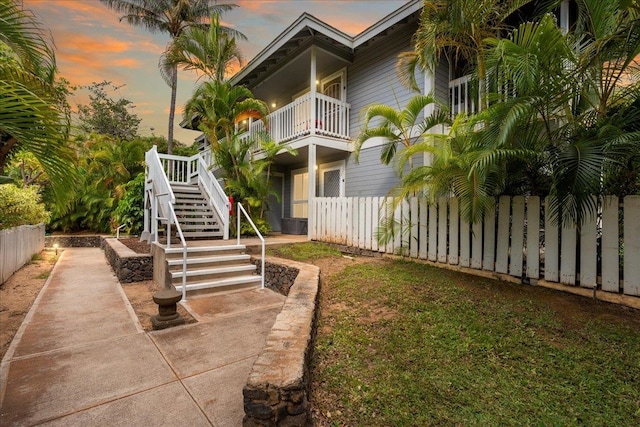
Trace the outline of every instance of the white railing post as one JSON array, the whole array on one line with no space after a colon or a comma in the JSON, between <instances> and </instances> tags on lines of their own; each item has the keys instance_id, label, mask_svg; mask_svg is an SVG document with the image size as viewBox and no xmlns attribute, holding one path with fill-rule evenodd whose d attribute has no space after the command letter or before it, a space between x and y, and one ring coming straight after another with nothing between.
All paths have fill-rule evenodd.
<instances>
[{"instance_id":1,"label":"white railing post","mask_svg":"<svg viewBox=\"0 0 640 427\"><path fill-rule=\"evenodd\" d=\"M265 285L265 241L263 237L254 223L242 205L238 201L237 206L237 245L240 245L240 239L241 233L240 226L240 222L241 212L245 216L261 241L261 257L262 255L261 263L261 289L264 289Z\"/></svg>"}]
</instances>

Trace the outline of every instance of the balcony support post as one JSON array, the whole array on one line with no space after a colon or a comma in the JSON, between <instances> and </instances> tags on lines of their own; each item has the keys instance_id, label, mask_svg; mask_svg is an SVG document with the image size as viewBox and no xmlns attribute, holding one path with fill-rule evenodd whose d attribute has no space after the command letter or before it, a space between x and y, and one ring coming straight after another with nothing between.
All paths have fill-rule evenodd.
<instances>
[{"instance_id":1,"label":"balcony support post","mask_svg":"<svg viewBox=\"0 0 640 427\"><path fill-rule=\"evenodd\" d=\"M309 128L312 136L316 133L316 117L317 101L316 96L317 90L316 79L317 81L316 66L316 47L312 44L310 54L311 59L310 62L310 96L311 100L310 111L310 124ZM311 173L308 175L311 176Z\"/></svg>"},{"instance_id":2,"label":"balcony support post","mask_svg":"<svg viewBox=\"0 0 640 427\"><path fill-rule=\"evenodd\" d=\"M314 204L316 192L316 181L317 177L316 164L317 161L316 156L316 143L310 143L308 147L308 215L307 228L308 240L311 240L313 235L312 230L312 225L315 224L314 217Z\"/></svg>"}]
</instances>

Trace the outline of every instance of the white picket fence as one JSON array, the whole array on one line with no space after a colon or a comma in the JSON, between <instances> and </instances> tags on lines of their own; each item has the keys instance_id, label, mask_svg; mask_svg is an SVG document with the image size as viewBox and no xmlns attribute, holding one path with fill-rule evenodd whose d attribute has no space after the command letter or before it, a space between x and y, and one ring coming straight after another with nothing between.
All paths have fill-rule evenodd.
<instances>
[{"instance_id":1,"label":"white picket fence","mask_svg":"<svg viewBox=\"0 0 640 427\"><path fill-rule=\"evenodd\" d=\"M45 235L45 227L43 223L39 225L26 225L15 227L10 229L0 230L0 284L4 283L11 275L31 259L32 255L38 253L44 249Z\"/></svg>"},{"instance_id":2,"label":"white picket fence","mask_svg":"<svg viewBox=\"0 0 640 427\"><path fill-rule=\"evenodd\" d=\"M616 197L606 196L598 218L592 218L584 224L579 234L575 227L559 227L550 221L540 198L519 196L515 197L502 196L483 222L471 225L460 217L458 199L441 198L436 204L429 204L426 199L416 197L404 200L394 210L390 199L383 197L315 198L313 216L309 221L312 240L335 243L377 252L401 255L441 263L506 274L525 280L538 279L589 288L600 285L602 290L640 297L640 196L627 196L621 204ZM393 217L400 231L386 244L380 243L376 237L382 220Z\"/></svg>"}]
</instances>

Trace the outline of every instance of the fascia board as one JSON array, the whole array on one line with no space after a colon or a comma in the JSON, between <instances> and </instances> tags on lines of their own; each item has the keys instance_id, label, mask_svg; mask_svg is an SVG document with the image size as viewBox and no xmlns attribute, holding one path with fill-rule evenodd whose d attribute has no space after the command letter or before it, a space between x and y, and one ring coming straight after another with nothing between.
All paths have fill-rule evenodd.
<instances>
[{"instance_id":1,"label":"fascia board","mask_svg":"<svg viewBox=\"0 0 640 427\"><path fill-rule=\"evenodd\" d=\"M353 47L354 49L370 40L381 32L423 8L423 0L411 0L406 4L393 12L355 36L353 43Z\"/></svg>"},{"instance_id":2,"label":"fascia board","mask_svg":"<svg viewBox=\"0 0 640 427\"><path fill-rule=\"evenodd\" d=\"M305 12L284 31L266 47L259 53L244 67L235 75L230 80L231 84L236 84L249 74L258 65L268 58L290 40L290 38L306 27L323 34L348 47L353 48L353 38L345 33L333 27Z\"/></svg>"}]
</instances>

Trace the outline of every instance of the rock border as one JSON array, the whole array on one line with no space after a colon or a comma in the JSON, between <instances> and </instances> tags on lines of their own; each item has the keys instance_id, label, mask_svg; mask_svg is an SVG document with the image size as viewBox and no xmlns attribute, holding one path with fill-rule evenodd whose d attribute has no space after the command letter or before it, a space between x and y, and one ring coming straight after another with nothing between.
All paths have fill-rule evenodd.
<instances>
[{"instance_id":1,"label":"rock border","mask_svg":"<svg viewBox=\"0 0 640 427\"><path fill-rule=\"evenodd\" d=\"M102 238L100 246L104 251L106 257L120 283L128 283L149 280L153 280L153 258L151 254L139 254L129 248L114 237Z\"/></svg>"},{"instance_id":2,"label":"rock border","mask_svg":"<svg viewBox=\"0 0 640 427\"><path fill-rule=\"evenodd\" d=\"M309 363L316 330L320 272L317 266L271 257L265 257L265 276L269 277L275 266L281 267L285 270L276 269L276 272L286 271L288 275L294 268L299 271L290 289L281 311L278 315L243 389L245 416L243 420L243 427L262 426L304 426L310 422L311 410L309 401L310 385ZM266 281L267 286L277 286Z\"/></svg>"}]
</instances>

